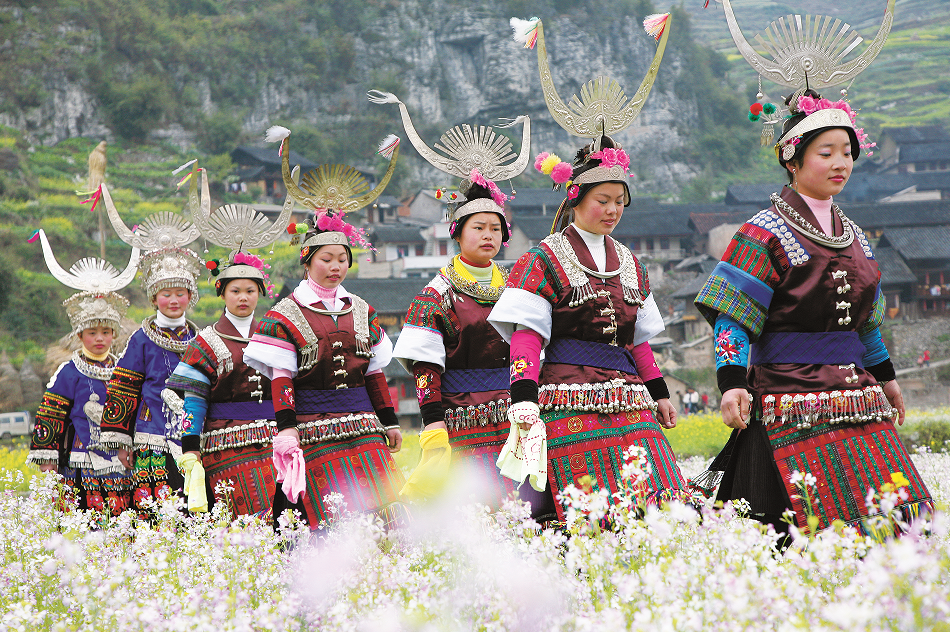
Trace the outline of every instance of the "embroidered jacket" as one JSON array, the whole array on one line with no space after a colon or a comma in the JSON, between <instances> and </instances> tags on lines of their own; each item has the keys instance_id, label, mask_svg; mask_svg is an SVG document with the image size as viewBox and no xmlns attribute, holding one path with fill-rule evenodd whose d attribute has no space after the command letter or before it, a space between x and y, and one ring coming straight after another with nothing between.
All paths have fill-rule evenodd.
<instances>
[{"instance_id":1,"label":"embroidered jacket","mask_svg":"<svg viewBox=\"0 0 950 632\"><path fill-rule=\"evenodd\" d=\"M404 326L396 343L394 355L411 373L414 363L428 363L436 366L442 372L495 369L507 375L509 363L509 345L486 319L498 300L450 278L452 262L437 275L414 299L410 305ZM470 390L466 392L452 392L427 372L415 372L416 387L420 405L440 401L445 411L445 420L451 428L504 422L510 400L508 389L478 386L479 376L469 377ZM505 274L495 266L502 283Z\"/></svg>"},{"instance_id":2,"label":"embroidered jacket","mask_svg":"<svg viewBox=\"0 0 950 632\"><path fill-rule=\"evenodd\" d=\"M796 332L814 333L835 332L880 337L876 330L883 321L885 304L880 286L880 272L865 234L850 220L833 213L834 235L845 235L845 223L854 236L852 243L838 249L810 239L807 232L773 206L757 214L737 231L721 260L696 298L696 306L712 325L721 313L736 323L718 333L717 352L727 360L742 357L742 336L736 336L735 326L744 327L753 344L769 334ZM856 362L823 364L781 363L751 364L747 382L767 423L783 418L790 423L813 423L818 417L840 421L863 421L869 416L889 416L891 410L875 377ZM808 205L791 189L785 186L780 197L813 227L819 225Z\"/></svg>"},{"instance_id":3,"label":"embroidered jacket","mask_svg":"<svg viewBox=\"0 0 950 632\"><path fill-rule=\"evenodd\" d=\"M148 336L143 329L139 329L131 336L107 386L108 395L103 413L100 444L109 449L150 449L167 452L177 452L180 448L180 429L165 417L162 396L166 381L180 361L180 353L161 347ZM150 320L144 326L150 327L152 334L177 343L186 343L194 338L197 332L187 324L174 330L159 328Z\"/></svg>"},{"instance_id":4,"label":"embroidered jacket","mask_svg":"<svg viewBox=\"0 0 950 632\"><path fill-rule=\"evenodd\" d=\"M255 406L247 406L248 412L238 419L223 418L219 412L228 408L215 405L242 403L262 404L271 400L270 381L244 362L244 350L248 344L225 314L214 324L201 330L185 351L180 363L166 383L167 387L183 394L203 398L209 405L206 418L185 418L190 426L182 429L187 434L200 435L201 452L205 453L254 444L270 444L276 425L272 406L262 406L260 411L254 411ZM251 332L256 330L258 323L255 319L251 324Z\"/></svg>"},{"instance_id":5,"label":"embroidered jacket","mask_svg":"<svg viewBox=\"0 0 950 632\"><path fill-rule=\"evenodd\" d=\"M392 358L392 345L379 323L375 310L360 297L346 293L341 286L339 295L343 301L345 313L335 316L319 312L297 299L298 291L277 303L261 320L244 353L244 360L249 366L272 378L274 369L288 370L293 376L294 392L290 403L297 411L297 424L301 445L328 439L337 439L375 433L385 436L385 432L368 400L345 411L335 412L305 413L302 404L310 391L324 392L319 397L331 397L338 391L341 399L350 396L344 391L366 387L365 375L374 369L386 366Z\"/></svg>"},{"instance_id":6,"label":"embroidered jacket","mask_svg":"<svg viewBox=\"0 0 950 632\"><path fill-rule=\"evenodd\" d=\"M664 327L650 289L647 270L628 249L608 236L605 242L607 271L622 270L614 277L602 279L583 271L582 266L595 271L596 266L582 238L571 225L564 232L551 235L520 258L513 268L508 281L508 288L489 317L502 334L509 338L514 324L530 328L539 333L546 343L563 337L623 347L631 353L634 347L658 334ZM589 409L640 410L656 406L638 375L612 369L548 362L543 364L540 376L539 403L544 411L558 407Z\"/></svg>"},{"instance_id":7,"label":"embroidered jacket","mask_svg":"<svg viewBox=\"0 0 950 632\"><path fill-rule=\"evenodd\" d=\"M71 468L84 468L101 475L125 472L124 468L113 455L91 450L89 446L98 442L100 431L99 425L102 412L102 404L106 399L106 380L111 373L108 364L90 361L80 357L78 366L74 359L60 365L48 384L35 418L28 461L41 465L46 464L67 465Z\"/></svg>"}]
</instances>

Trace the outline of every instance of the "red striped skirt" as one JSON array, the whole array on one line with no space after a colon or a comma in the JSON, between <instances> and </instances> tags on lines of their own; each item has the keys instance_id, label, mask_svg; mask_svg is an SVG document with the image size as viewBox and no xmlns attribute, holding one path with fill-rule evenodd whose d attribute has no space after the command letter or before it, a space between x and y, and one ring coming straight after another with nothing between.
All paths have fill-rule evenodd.
<instances>
[{"instance_id":1,"label":"red striped skirt","mask_svg":"<svg viewBox=\"0 0 950 632\"><path fill-rule=\"evenodd\" d=\"M273 451L271 445L261 445L257 444L216 451L202 455L202 461L210 486L213 492L218 483L225 481L233 488L230 494L230 503L233 515L258 514L269 519L276 485L276 472L272 459ZM218 497L215 502L226 502L225 498Z\"/></svg>"},{"instance_id":2,"label":"red striped skirt","mask_svg":"<svg viewBox=\"0 0 950 632\"><path fill-rule=\"evenodd\" d=\"M646 484L649 494L656 495L667 491L672 496L680 496L679 491L686 487L670 445L661 427L649 410L608 414L568 411L551 411L543 413L548 437L548 476L552 491L556 494L569 485L582 486L579 479L590 475L596 490L605 488L612 494L619 491L624 450L635 445L644 448L651 468L650 477ZM559 521L564 519L564 510L560 503L555 503Z\"/></svg>"},{"instance_id":3,"label":"red striped skirt","mask_svg":"<svg viewBox=\"0 0 950 632\"><path fill-rule=\"evenodd\" d=\"M390 453L384 438L378 434L368 434L348 439L333 441L322 441L302 446L306 465L306 491L302 498L307 519L312 528L316 528L320 523L333 517L328 511L323 497L334 492L342 494L346 503L346 510L353 513L364 513L384 510L394 503L399 502L399 492L404 484L404 479Z\"/></svg>"},{"instance_id":4,"label":"red striped skirt","mask_svg":"<svg viewBox=\"0 0 950 632\"><path fill-rule=\"evenodd\" d=\"M507 422L503 425L490 423L484 426L478 425L468 428L449 429L449 439L453 452L453 466L469 467L484 486L484 495L479 500L493 508L498 508L505 499L517 488L517 484L510 479L501 475L496 462L509 434L509 428Z\"/></svg>"},{"instance_id":5,"label":"red striped skirt","mask_svg":"<svg viewBox=\"0 0 950 632\"><path fill-rule=\"evenodd\" d=\"M908 479L908 499L899 507L909 518L932 507L932 499L915 466L897 434L893 422L888 421L859 424L834 424L820 422L807 429L798 428L794 425L774 423L765 425L783 484L791 500L797 526L807 527L807 511L799 489L788 481L796 469L803 474L809 473L816 477L817 485L814 493L812 510L819 519L819 529L825 529L837 518L866 532L863 522L869 515L865 500L870 488L880 492L884 485L891 482L891 473L900 472Z\"/></svg>"}]
</instances>

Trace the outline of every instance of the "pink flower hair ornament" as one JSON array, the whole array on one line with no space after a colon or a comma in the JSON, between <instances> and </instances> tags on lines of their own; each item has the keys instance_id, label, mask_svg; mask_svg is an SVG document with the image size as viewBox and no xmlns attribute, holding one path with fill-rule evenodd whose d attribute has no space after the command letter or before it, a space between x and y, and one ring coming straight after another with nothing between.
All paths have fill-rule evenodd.
<instances>
[{"instance_id":1,"label":"pink flower hair ornament","mask_svg":"<svg viewBox=\"0 0 950 632\"><path fill-rule=\"evenodd\" d=\"M540 172L551 177L557 186L565 183L571 179L573 171L572 166L568 163L563 161L556 155L546 152L542 152L535 158L535 169Z\"/></svg>"},{"instance_id":2,"label":"pink flower hair ornament","mask_svg":"<svg viewBox=\"0 0 950 632\"><path fill-rule=\"evenodd\" d=\"M477 184L489 190L493 200L498 206L503 208L505 203L509 199L494 182L486 178L474 167L469 175L469 179L472 183Z\"/></svg>"},{"instance_id":3,"label":"pink flower hair ornament","mask_svg":"<svg viewBox=\"0 0 950 632\"><path fill-rule=\"evenodd\" d=\"M629 169L630 161L629 157L623 149L605 148L597 152L592 153L588 156L588 160L596 159L600 161L600 166L610 168L620 165L625 172Z\"/></svg>"},{"instance_id":4,"label":"pink flower hair ornament","mask_svg":"<svg viewBox=\"0 0 950 632\"><path fill-rule=\"evenodd\" d=\"M798 98L797 108L807 116L821 110L830 109L839 109L843 111L848 115L859 143L860 148L865 150L868 156L873 155L873 151L868 151L876 147L876 142L870 142L868 135L864 132L863 128L857 128L856 123L857 113L853 110L848 102L843 99L835 102L829 100L824 98L816 99L813 97L803 95Z\"/></svg>"}]
</instances>

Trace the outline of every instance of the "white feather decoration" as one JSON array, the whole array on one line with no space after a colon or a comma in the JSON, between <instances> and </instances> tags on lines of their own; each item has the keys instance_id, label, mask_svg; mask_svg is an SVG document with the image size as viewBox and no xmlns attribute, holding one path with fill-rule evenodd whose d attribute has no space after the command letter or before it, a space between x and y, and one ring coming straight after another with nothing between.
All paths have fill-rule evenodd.
<instances>
[{"instance_id":1,"label":"white feather decoration","mask_svg":"<svg viewBox=\"0 0 950 632\"><path fill-rule=\"evenodd\" d=\"M173 171L171 175L176 175L180 173L197 162L197 159L194 159L180 166Z\"/></svg>"},{"instance_id":2,"label":"white feather decoration","mask_svg":"<svg viewBox=\"0 0 950 632\"><path fill-rule=\"evenodd\" d=\"M382 140L377 150L378 154L388 159L392 159L394 153L400 142L400 138L393 134L391 134Z\"/></svg>"},{"instance_id":3,"label":"white feather decoration","mask_svg":"<svg viewBox=\"0 0 950 632\"><path fill-rule=\"evenodd\" d=\"M514 41L528 48L533 48L533 43L529 43L529 38L535 36L539 18L534 17L529 20L524 20L514 17L510 18L510 24L513 30L513 37Z\"/></svg>"},{"instance_id":4,"label":"white feather decoration","mask_svg":"<svg viewBox=\"0 0 950 632\"><path fill-rule=\"evenodd\" d=\"M280 126L272 126L266 130L264 140L269 143L276 142L280 142L287 138L291 133L290 129Z\"/></svg>"}]
</instances>

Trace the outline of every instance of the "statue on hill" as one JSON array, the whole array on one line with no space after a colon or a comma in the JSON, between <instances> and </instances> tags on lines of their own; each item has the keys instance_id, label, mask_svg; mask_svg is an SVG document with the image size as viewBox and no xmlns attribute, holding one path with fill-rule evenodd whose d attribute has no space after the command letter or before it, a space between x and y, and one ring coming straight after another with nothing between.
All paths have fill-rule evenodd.
<instances>
[{"instance_id":1,"label":"statue on hill","mask_svg":"<svg viewBox=\"0 0 950 632\"><path fill-rule=\"evenodd\" d=\"M100 186L104 182L107 163L107 158L106 154L107 142L103 139L89 155L88 160L88 191L97 191ZM105 259L105 234L103 217L101 209L97 211L98 219L98 227L100 242L100 257Z\"/></svg>"}]
</instances>

